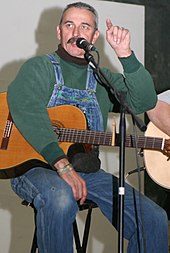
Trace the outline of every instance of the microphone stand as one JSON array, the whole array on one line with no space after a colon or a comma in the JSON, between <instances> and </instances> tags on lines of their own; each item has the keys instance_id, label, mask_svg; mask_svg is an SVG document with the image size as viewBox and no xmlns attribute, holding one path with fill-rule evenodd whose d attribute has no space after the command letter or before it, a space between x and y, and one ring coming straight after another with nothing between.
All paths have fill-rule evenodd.
<instances>
[{"instance_id":1,"label":"microphone stand","mask_svg":"<svg viewBox=\"0 0 170 253\"><path fill-rule=\"evenodd\" d=\"M99 78L101 81L101 76L103 80L104 80L103 85L107 87L111 92L112 95L115 95L120 104L120 123L119 128L120 138L120 142L119 171L119 185L118 194L119 198L118 205L118 253L123 253L124 246L123 242L124 234L124 204L125 186L124 188L125 182L125 153L126 131L125 112L128 112L132 117L134 121L138 127L141 131L145 131L146 130L146 126L141 119L136 116L129 107L126 101L126 94L123 92L118 91L117 88L110 84L110 82L96 63L93 56L88 52L90 51L86 51L85 55L84 55L86 60L87 60L92 68Z\"/></svg>"}]
</instances>

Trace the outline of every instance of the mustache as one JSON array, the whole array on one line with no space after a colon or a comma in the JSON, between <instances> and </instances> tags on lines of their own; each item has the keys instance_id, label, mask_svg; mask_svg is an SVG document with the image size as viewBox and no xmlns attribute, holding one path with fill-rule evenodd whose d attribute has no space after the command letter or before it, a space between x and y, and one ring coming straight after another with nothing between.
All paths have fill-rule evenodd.
<instances>
[{"instance_id":1,"label":"mustache","mask_svg":"<svg viewBox=\"0 0 170 253\"><path fill-rule=\"evenodd\" d=\"M67 41L67 44L71 43L75 43L77 41L78 37L76 36L75 36L71 38Z\"/></svg>"}]
</instances>

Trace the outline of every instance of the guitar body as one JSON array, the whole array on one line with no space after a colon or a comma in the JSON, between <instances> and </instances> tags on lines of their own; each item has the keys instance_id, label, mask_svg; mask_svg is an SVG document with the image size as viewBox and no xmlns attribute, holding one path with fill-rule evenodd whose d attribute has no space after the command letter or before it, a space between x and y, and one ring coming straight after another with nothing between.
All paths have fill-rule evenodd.
<instances>
[{"instance_id":1,"label":"guitar body","mask_svg":"<svg viewBox=\"0 0 170 253\"><path fill-rule=\"evenodd\" d=\"M9 111L6 96L8 94L4 93L0 93L0 151L0 178L9 178L21 175L22 174L31 168L39 165L47 167L47 163L41 155L27 142L19 131L13 123L12 128L10 135L8 144L5 150L2 147L2 142L4 135L4 130L6 127ZM81 110L76 107L68 105L53 107L48 109L49 116L51 120L53 126L65 127L70 128L86 129L87 125L86 124L86 119L84 115ZM60 142L59 144L66 154L69 148L73 143L64 142Z\"/></svg>"},{"instance_id":2,"label":"guitar body","mask_svg":"<svg viewBox=\"0 0 170 253\"><path fill-rule=\"evenodd\" d=\"M159 185L163 187L163 188L170 189L170 160L168 160L168 157L162 152L164 151L160 151L145 149L144 152L144 158L146 169L149 175L152 179L155 182ZM146 136L153 136L169 139L169 136L164 133L160 130L152 123L150 122L148 125L145 135Z\"/></svg>"}]
</instances>

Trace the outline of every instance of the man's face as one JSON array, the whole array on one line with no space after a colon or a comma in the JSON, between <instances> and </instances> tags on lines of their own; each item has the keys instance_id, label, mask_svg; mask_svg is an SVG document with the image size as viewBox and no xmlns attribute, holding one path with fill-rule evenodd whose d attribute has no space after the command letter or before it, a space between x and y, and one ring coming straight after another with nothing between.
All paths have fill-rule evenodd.
<instances>
[{"instance_id":1,"label":"man's face","mask_svg":"<svg viewBox=\"0 0 170 253\"><path fill-rule=\"evenodd\" d=\"M95 43L99 35L99 31L97 30L96 32L95 27L95 19L94 15L90 11L83 9L73 7L69 9L64 13L63 18L61 25L57 26L57 36L62 46L70 55L81 58L85 58L84 57L85 50L81 49L76 46L76 42L69 42L71 38L74 38L81 37L85 39L89 42L91 43Z\"/></svg>"}]
</instances>

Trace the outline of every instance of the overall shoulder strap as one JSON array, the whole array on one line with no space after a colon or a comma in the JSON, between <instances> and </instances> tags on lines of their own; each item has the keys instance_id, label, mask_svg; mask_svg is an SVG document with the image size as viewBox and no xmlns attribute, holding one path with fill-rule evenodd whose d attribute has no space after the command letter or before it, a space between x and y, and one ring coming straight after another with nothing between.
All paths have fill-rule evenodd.
<instances>
[{"instance_id":1,"label":"overall shoulder strap","mask_svg":"<svg viewBox=\"0 0 170 253\"><path fill-rule=\"evenodd\" d=\"M48 56L50 60L53 65L55 73L56 81L56 85L59 86L63 85L64 83L64 82L61 69L60 66L60 59L56 54L56 58L53 56L55 55L49 54L46 55Z\"/></svg>"}]
</instances>

